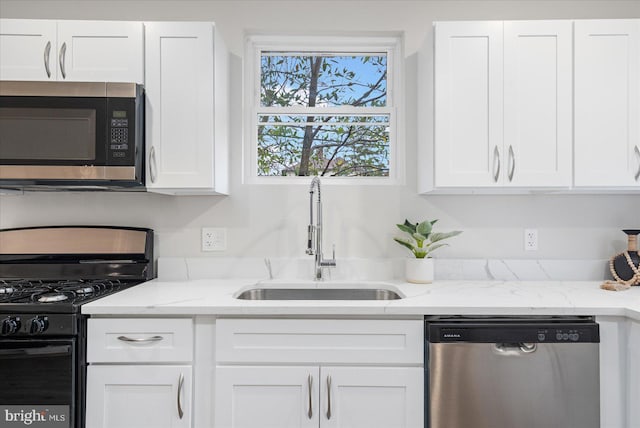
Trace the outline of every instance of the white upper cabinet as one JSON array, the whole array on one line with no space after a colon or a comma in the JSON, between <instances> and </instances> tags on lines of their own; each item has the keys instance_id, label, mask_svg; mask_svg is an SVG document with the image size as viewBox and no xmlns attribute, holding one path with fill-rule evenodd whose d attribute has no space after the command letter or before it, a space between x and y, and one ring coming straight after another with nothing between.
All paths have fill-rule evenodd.
<instances>
[{"instance_id":1,"label":"white upper cabinet","mask_svg":"<svg viewBox=\"0 0 640 428\"><path fill-rule=\"evenodd\" d=\"M224 194L228 192L228 153L227 122L228 53L213 23L175 22L145 22L145 65L147 178L146 183L147 189L152 192L171 194Z\"/></svg>"},{"instance_id":2,"label":"white upper cabinet","mask_svg":"<svg viewBox=\"0 0 640 428\"><path fill-rule=\"evenodd\" d=\"M77 81L102 81L143 83L144 76L143 25L139 22L95 21L12 20L14 19L0 20L0 80Z\"/></svg>"},{"instance_id":3,"label":"white upper cabinet","mask_svg":"<svg viewBox=\"0 0 640 428\"><path fill-rule=\"evenodd\" d=\"M629 187L640 188L640 20L591 20L575 21L575 185L587 187Z\"/></svg>"},{"instance_id":4,"label":"white upper cabinet","mask_svg":"<svg viewBox=\"0 0 640 428\"><path fill-rule=\"evenodd\" d=\"M440 22L435 25L435 188L468 187L569 187L571 183L571 21L488 21L484 22Z\"/></svg>"},{"instance_id":5,"label":"white upper cabinet","mask_svg":"<svg viewBox=\"0 0 640 428\"><path fill-rule=\"evenodd\" d=\"M58 57L59 61L58 80L83 81L103 81L144 83L144 50L143 24L139 22L79 21L58 21Z\"/></svg>"},{"instance_id":6,"label":"white upper cabinet","mask_svg":"<svg viewBox=\"0 0 640 428\"><path fill-rule=\"evenodd\" d=\"M502 22L444 22L435 24L435 186L489 186L498 181L501 167L500 162L503 146L502 116L503 112L503 95L502 91L503 69Z\"/></svg>"},{"instance_id":7,"label":"white upper cabinet","mask_svg":"<svg viewBox=\"0 0 640 428\"><path fill-rule=\"evenodd\" d=\"M57 26L56 21L42 20L24 20L0 19L0 80L37 80L44 81L57 79Z\"/></svg>"},{"instance_id":8,"label":"white upper cabinet","mask_svg":"<svg viewBox=\"0 0 640 428\"><path fill-rule=\"evenodd\" d=\"M503 157L506 161L502 179L509 186L534 187L567 187L571 186L572 102L572 26L570 21L506 21L504 25L504 136Z\"/></svg>"}]
</instances>

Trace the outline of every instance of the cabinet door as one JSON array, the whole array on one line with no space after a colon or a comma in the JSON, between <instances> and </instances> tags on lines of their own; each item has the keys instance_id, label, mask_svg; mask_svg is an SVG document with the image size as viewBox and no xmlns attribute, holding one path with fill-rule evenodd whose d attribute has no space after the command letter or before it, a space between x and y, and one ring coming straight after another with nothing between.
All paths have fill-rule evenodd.
<instances>
[{"instance_id":1,"label":"cabinet door","mask_svg":"<svg viewBox=\"0 0 640 428\"><path fill-rule=\"evenodd\" d=\"M571 186L572 125L572 21L505 21L504 26L504 157L504 181L506 185L526 187L549 187L560 186L567 187Z\"/></svg>"},{"instance_id":2,"label":"cabinet door","mask_svg":"<svg viewBox=\"0 0 640 428\"><path fill-rule=\"evenodd\" d=\"M147 189L161 192L166 189L213 188L213 181L214 131L214 64L213 27L211 23L176 23L154 22L145 24L145 81L146 101Z\"/></svg>"},{"instance_id":3,"label":"cabinet door","mask_svg":"<svg viewBox=\"0 0 640 428\"><path fill-rule=\"evenodd\" d=\"M86 415L88 428L187 428L191 426L191 366L130 366L90 365L87 371L87 396Z\"/></svg>"},{"instance_id":4,"label":"cabinet door","mask_svg":"<svg viewBox=\"0 0 640 428\"><path fill-rule=\"evenodd\" d=\"M234 367L216 367L216 392L215 427L225 428L319 428L318 397L319 368L315 366L307 367L265 367L238 366Z\"/></svg>"},{"instance_id":5,"label":"cabinet door","mask_svg":"<svg viewBox=\"0 0 640 428\"><path fill-rule=\"evenodd\" d=\"M29 20L1 19L0 24L0 80L35 80L39 81L56 80L57 66L56 21L50 20Z\"/></svg>"},{"instance_id":6,"label":"cabinet door","mask_svg":"<svg viewBox=\"0 0 640 428\"><path fill-rule=\"evenodd\" d=\"M592 187L603 186L640 186L640 29L639 20L588 20L575 22L575 185Z\"/></svg>"},{"instance_id":7,"label":"cabinet door","mask_svg":"<svg viewBox=\"0 0 640 428\"><path fill-rule=\"evenodd\" d=\"M324 367L321 370L320 414L321 428L337 428L341 427L358 428L382 427L387 428L424 428L424 369L403 367Z\"/></svg>"},{"instance_id":8,"label":"cabinet door","mask_svg":"<svg viewBox=\"0 0 640 428\"><path fill-rule=\"evenodd\" d=\"M58 21L58 49L56 58L58 67L58 80L75 81L102 81L143 83L144 74L143 69L144 59L143 24L139 22L93 21Z\"/></svg>"},{"instance_id":9,"label":"cabinet door","mask_svg":"<svg viewBox=\"0 0 640 428\"><path fill-rule=\"evenodd\" d=\"M490 186L500 181L505 168L502 151L503 145L503 22L443 22L435 25L435 187L468 187Z\"/></svg>"},{"instance_id":10,"label":"cabinet door","mask_svg":"<svg viewBox=\"0 0 640 428\"><path fill-rule=\"evenodd\" d=\"M629 332L628 373L626 377L628 384L627 398L628 420L628 426L633 428L640 427L640 406L637 405L640 401L640 322L630 320L629 323L630 328Z\"/></svg>"}]
</instances>

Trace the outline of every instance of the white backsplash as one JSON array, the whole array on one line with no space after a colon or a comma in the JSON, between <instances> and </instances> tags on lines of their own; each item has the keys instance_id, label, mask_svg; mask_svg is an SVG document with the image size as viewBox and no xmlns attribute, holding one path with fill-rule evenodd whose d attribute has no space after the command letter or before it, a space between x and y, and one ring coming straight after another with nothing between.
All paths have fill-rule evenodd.
<instances>
[{"instance_id":1,"label":"white backsplash","mask_svg":"<svg viewBox=\"0 0 640 428\"><path fill-rule=\"evenodd\" d=\"M608 260L553 260L509 259L435 259L435 280L466 280L535 281L603 280L609 278ZM241 278L270 279L266 260L270 260L272 279L312 279L314 270L314 258L240 258L228 257L186 258L168 257L158 259L158 277L164 281L181 280ZM326 280L402 280L404 276L404 258L366 259L350 258L339 260L336 268L324 269Z\"/></svg>"}]
</instances>

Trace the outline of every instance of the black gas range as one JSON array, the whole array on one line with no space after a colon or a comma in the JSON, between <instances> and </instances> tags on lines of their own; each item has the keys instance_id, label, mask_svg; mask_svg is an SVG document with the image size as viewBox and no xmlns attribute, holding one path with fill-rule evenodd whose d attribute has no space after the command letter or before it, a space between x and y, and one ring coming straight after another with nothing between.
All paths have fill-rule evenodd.
<instances>
[{"instance_id":1,"label":"black gas range","mask_svg":"<svg viewBox=\"0 0 640 428\"><path fill-rule=\"evenodd\" d=\"M81 305L155 278L153 254L153 230L141 228L102 226L59 226L0 230L0 379L4 380L0 392L0 426L27 424L33 428L50 426L72 428L84 428L86 366L86 317L81 314Z\"/></svg>"}]
</instances>

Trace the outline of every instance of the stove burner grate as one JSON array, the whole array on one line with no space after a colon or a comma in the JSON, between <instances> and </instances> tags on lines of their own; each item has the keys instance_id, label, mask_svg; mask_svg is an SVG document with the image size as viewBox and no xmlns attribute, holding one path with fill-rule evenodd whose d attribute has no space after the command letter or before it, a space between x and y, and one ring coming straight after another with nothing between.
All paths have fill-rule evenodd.
<instances>
[{"instance_id":1,"label":"stove burner grate","mask_svg":"<svg viewBox=\"0 0 640 428\"><path fill-rule=\"evenodd\" d=\"M39 294L33 294L32 298L41 303L49 303L62 302L69 299L68 294L56 292L51 293Z\"/></svg>"}]
</instances>

